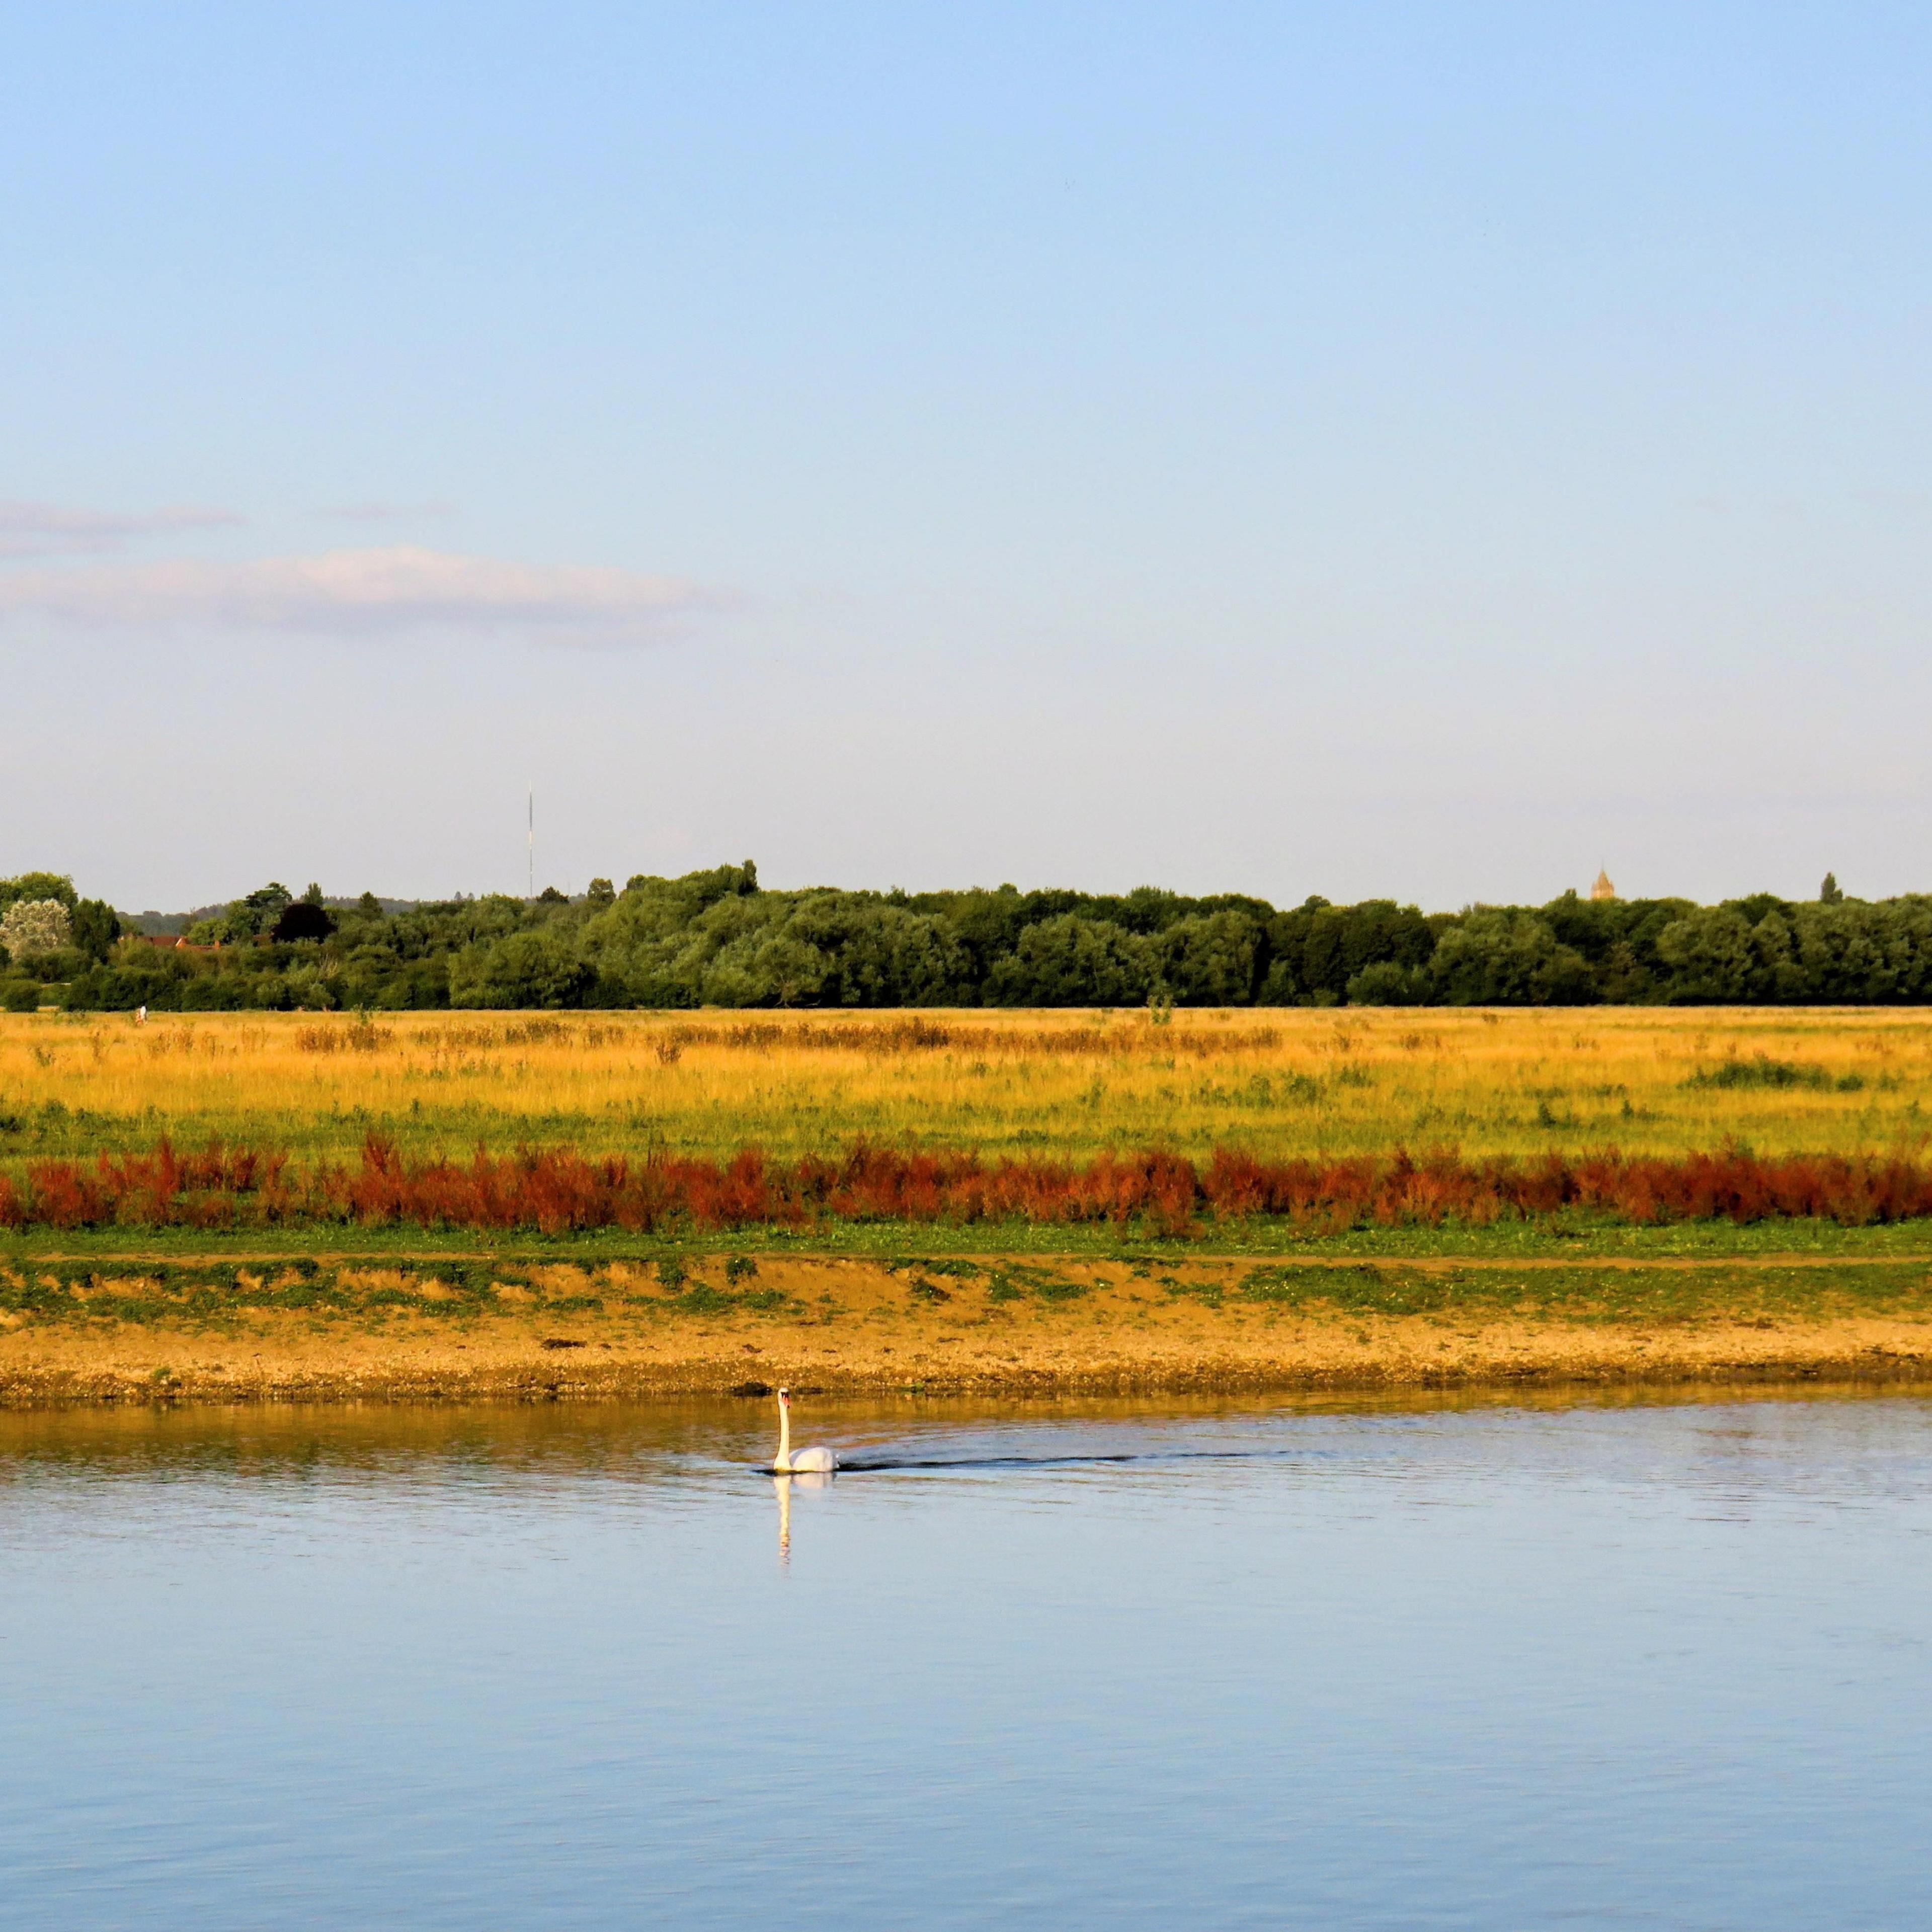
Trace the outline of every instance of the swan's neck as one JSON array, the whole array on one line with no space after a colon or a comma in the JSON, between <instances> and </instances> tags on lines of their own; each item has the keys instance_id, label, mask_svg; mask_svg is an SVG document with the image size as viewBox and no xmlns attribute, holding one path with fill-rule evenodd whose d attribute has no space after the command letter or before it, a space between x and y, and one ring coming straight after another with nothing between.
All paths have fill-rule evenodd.
<instances>
[{"instance_id":1,"label":"swan's neck","mask_svg":"<svg viewBox=\"0 0 1932 1932\"><path fill-rule=\"evenodd\" d=\"M789 1410L788 1406L780 1405L780 1439L773 1467L781 1471L788 1470L790 1465L789 1438Z\"/></svg>"}]
</instances>

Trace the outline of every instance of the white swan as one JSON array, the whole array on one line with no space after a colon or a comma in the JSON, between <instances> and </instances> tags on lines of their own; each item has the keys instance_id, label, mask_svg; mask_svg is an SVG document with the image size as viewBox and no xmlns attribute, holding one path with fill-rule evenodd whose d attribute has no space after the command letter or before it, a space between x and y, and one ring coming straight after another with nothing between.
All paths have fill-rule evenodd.
<instances>
[{"instance_id":1,"label":"white swan","mask_svg":"<svg viewBox=\"0 0 1932 1932\"><path fill-rule=\"evenodd\" d=\"M780 1439L772 1468L779 1474L828 1473L838 1468L838 1457L831 1449L820 1446L806 1448L793 1455L790 1448L789 1390L782 1387L776 1391L779 1411Z\"/></svg>"}]
</instances>

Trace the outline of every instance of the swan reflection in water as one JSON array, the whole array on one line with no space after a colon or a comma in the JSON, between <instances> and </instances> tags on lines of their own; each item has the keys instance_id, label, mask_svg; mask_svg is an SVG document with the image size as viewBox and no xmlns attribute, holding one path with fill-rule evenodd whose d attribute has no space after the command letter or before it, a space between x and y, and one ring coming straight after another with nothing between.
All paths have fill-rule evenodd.
<instances>
[{"instance_id":1,"label":"swan reflection in water","mask_svg":"<svg viewBox=\"0 0 1932 1932\"><path fill-rule=\"evenodd\" d=\"M802 1490L826 1490L832 1486L833 1476L826 1472L808 1472L796 1474L775 1474L772 1479L778 1505L778 1550L782 1564L788 1564L790 1550L790 1518L792 1492L794 1484Z\"/></svg>"}]
</instances>

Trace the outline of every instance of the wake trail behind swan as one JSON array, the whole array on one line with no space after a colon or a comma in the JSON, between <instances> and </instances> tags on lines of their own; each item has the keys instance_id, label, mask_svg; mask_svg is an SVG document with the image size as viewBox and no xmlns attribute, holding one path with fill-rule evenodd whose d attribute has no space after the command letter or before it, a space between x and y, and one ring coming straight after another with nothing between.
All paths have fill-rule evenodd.
<instances>
[{"instance_id":1,"label":"wake trail behind swan","mask_svg":"<svg viewBox=\"0 0 1932 1932\"><path fill-rule=\"evenodd\" d=\"M1013 1469L1210 1462L1282 1460L1300 1455L1303 1452L1282 1450L1165 1450L1070 1454L1050 1456L992 1455L943 1457L867 1457L862 1460L840 1459L836 1474L883 1473L964 1469ZM773 1473L768 1465L752 1465L765 1474Z\"/></svg>"}]
</instances>

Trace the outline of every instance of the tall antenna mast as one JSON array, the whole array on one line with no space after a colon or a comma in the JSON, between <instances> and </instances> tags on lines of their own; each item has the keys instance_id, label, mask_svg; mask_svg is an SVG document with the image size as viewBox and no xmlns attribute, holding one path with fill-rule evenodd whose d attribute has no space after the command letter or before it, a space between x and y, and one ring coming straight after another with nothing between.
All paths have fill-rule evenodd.
<instances>
[{"instance_id":1,"label":"tall antenna mast","mask_svg":"<svg viewBox=\"0 0 1932 1932\"><path fill-rule=\"evenodd\" d=\"M534 881L534 787L532 781L529 790L527 820L528 877L528 898L535 898Z\"/></svg>"}]
</instances>

